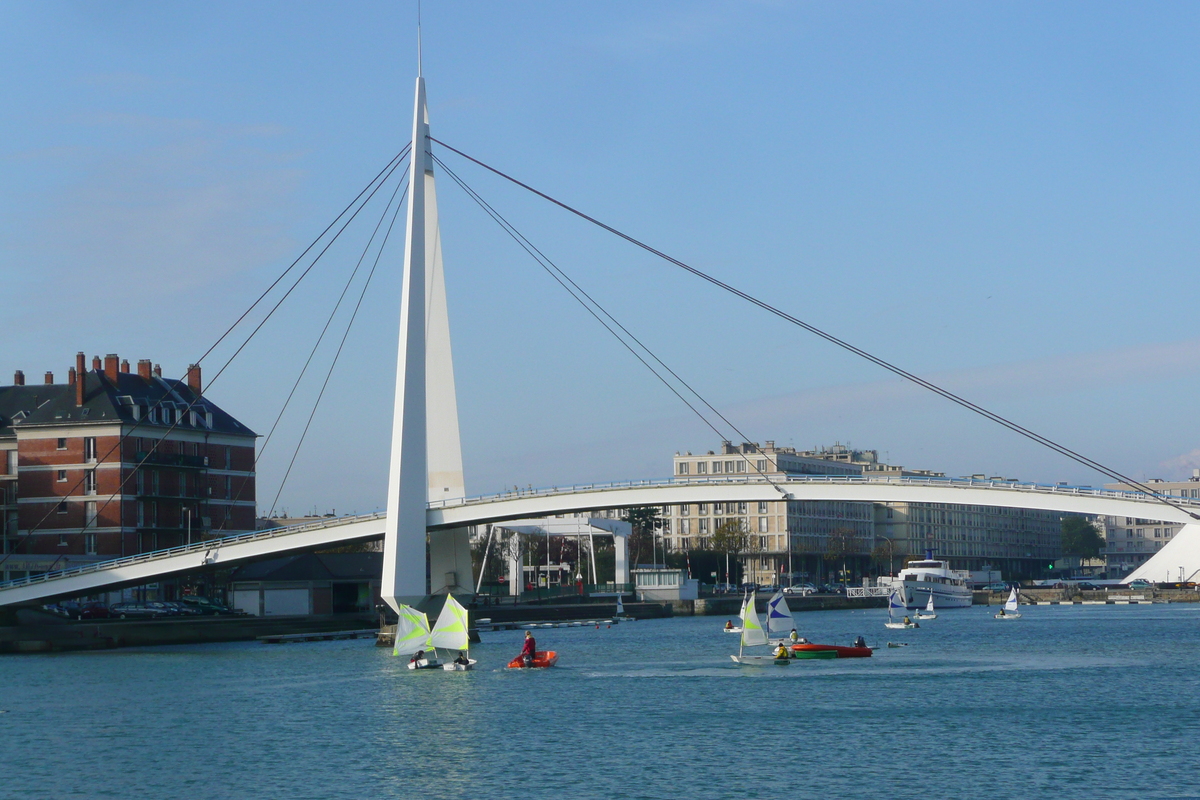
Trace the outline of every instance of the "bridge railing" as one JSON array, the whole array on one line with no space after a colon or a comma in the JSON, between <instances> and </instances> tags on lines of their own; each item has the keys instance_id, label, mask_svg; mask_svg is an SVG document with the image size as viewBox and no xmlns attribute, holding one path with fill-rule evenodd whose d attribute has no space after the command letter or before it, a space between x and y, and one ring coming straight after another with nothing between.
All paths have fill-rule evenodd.
<instances>
[{"instance_id":1,"label":"bridge railing","mask_svg":"<svg viewBox=\"0 0 1200 800\"><path fill-rule=\"evenodd\" d=\"M1138 491L1113 490L1058 484L1043 484L992 479L950 478L927 476L817 476L802 476L772 477L772 482L785 490L790 485L819 484L873 484L912 485L1034 492L1049 494L1086 496L1147 501L1157 500L1154 496ZM762 485L769 482L764 478L754 474L701 478L697 476L614 482L601 482L563 487L558 486L522 489L458 499L433 501L428 504L428 508L451 508L514 499L573 494L597 493L630 488L722 484L745 484ZM1162 495L1176 504L1200 508L1200 498L1185 498L1172 495Z\"/></svg>"},{"instance_id":2,"label":"bridge railing","mask_svg":"<svg viewBox=\"0 0 1200 800\"><path fill-rule=\"evenodd\" d=\"M385 512L374 513L349 517L331 518L324 520L268 529L201 541L196 543L114 559L94 562L76 567L40 573L23 578L0 582L0 589L29 585L57 579L165 559L188 553L216 550L229 545L271 538L325 528L333 524L340 525L383 518Z\"/></svg>"}]
</instances>

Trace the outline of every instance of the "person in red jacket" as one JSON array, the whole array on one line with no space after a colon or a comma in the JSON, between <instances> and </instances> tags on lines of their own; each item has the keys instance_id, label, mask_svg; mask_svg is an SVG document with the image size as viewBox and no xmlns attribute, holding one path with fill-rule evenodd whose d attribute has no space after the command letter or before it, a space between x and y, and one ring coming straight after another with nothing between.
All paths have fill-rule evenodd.
<instances>
[{"instance_id":1,"label":"person in red jacket","mask_svg":"<svg viewBox=\"0 0 1200 800\"><path fill-rule=\"evenodd\" d=\"M521 657L526 667L532 667L536 651L536 642L531 632L526 631Z\"/></svg>"}]
</instances>

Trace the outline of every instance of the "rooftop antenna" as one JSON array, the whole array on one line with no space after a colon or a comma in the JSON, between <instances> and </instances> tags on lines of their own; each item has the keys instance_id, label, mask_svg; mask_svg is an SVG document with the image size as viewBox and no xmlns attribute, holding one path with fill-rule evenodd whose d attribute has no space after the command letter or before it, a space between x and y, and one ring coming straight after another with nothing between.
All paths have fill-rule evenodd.
<instances>
[{"instance_id":1,"label":"rooftop antenna","mask_svg":"<svg viewBox=\"0 0 1200 800\"><path fill-rule=\"evenodd\" d=\"M418 77L422 77L422 49L421 26L421 1L417 0L418 23L417 27L418 39Z\"/></svg>"}]
</instances>

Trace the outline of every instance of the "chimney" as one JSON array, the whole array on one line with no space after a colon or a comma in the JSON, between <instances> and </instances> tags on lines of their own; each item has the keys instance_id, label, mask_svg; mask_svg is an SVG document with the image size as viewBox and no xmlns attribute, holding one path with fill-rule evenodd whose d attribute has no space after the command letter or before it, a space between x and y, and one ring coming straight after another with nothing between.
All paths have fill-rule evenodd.
<instances>
[{"instance_id":1,"label":"chimney","mask_svg":"<svg viewBox=\"0 0 1200 800\"><path fill-rule=\"evenodd\" d=\"M186 378L186 382L191 391L198 395L202 394L201 368L198 364L193 364L188 367Z\"/></svg>"},{"instance_id":2,"label":"chimney","mask_svg":"<svg viewBox=\"0 0 1200 800\"><path fill-rule=\"evenodd\" d=\"M97 355L93 356L92 363L92 370L98 372L101 370L102 366L100 357Z\"/></svg>"},{"instance_id":3,"label":"chimney","mask_svg":"<svg viewBox=\"0 0 1200 800\"><path fill-rule=\"evenodd\" d=\"M127 374L130 372L130 365L128 359L121 359L120 372Z\"/></svg>"},{"instance_id":4,"label":"chimney","mask_svg":"<svg viewBox=\"0 0 1200 800\"><path fill-rule=\"evenodd\" d=\"M76 406L83 406L85 395L86 372L85 365L85 354L81 351L76 354L76 366L75 370L77 379L75 383L76 391Z\"/></svg>"},{"instance_id":5,"label":"chimney","mask_svg":"<svg viewBox=\"0 0 1200 800\"><path fill-rule=\"evenodd\" d=\"M151 379L152 375L151 370L151 361L147 359L140 359L138 362L138 376L147 381Z\"/></svg>"},{"instance_id":6,"label":"chimney","mask_svg":"<svg viewBox=\"0 0 1200 800\"><path fill-rule=\"evenodd\" d=\"M109 382L115 386L118 380L119 364L120 359L117 354L107 354L104 361L104 373Z\"/></svg>"},{"instance_id":7,"label":"chimney","mask_svg":"<svg viewBox=\"0 0 1200 800\"><path fill-rule=\"evenodd\" d=\"M14 374L14 386L25 386L25 378L24 374L22 370L16 370Z\"/></svg>"},{"instance_id":8,"label":"chimney","mask_svg":"<svg viewBox=\"0 0 1200 800\"><path fill-rule=\"evenodd\" d=\"M48 385L54 385L54 376L52 371L46 371L44 378L44 383Z\"/></svg>"},{"instance_id":9,"label":"chimney","mask_svg":"<svg viewBox=\"0 0 1200 800\"><path fill-rule=\"evenodd\" d=\"M154 377L161 379L162 375L162 370L161 365L155 364L153 368L153 373Z\"/></svg>"},{"instance_id":10,"label":"chimney","mask_svg":"<svg viewBox=\"0 0 1200 800\"><path fill-rule=\"evenodd\" d=\"M76 384L77 376L75 367L70 367L68 374L68 385L74 386Z\"/></svg>"}]
</instances>

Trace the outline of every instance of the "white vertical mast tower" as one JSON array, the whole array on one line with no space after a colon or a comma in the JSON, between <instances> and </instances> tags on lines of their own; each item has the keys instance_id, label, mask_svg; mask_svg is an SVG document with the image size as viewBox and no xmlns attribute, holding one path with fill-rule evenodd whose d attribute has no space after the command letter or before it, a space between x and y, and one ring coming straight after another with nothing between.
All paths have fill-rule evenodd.
<instances>
[{"instance_id":1,"label":"white vertical mast tower","mask_svg":"<svg viewBox=\"0 0 1200 800\"><path fill-rule=\"evenodd\" d=\"M435 185L430 152L428 116L423 78L419 73L416 83L399 338L382 584L382 598L396 611L399 603L418 604L430 594L471 592L470 550L467 528L444 531L429 538L429 579L426 575L426 502L461 498L465 494Z\"/></svg>"}]
</instances>

